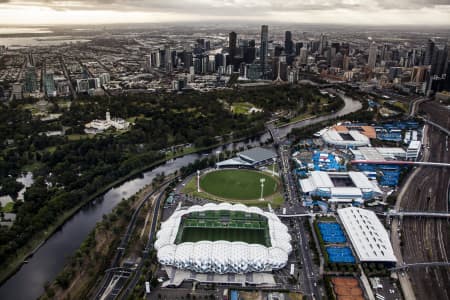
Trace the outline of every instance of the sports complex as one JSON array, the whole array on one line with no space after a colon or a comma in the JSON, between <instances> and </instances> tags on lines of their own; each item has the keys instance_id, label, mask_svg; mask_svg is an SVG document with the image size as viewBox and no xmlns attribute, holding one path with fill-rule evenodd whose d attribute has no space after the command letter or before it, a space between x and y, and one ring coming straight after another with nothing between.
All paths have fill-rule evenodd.
<instances>
[{"instance_id":1,"label":"sports complex","mask_svg":"<svg viewBox=\"0 0 450 300\"><path fill-rule=\"evenodd\" d=\"M255 204L265 204L269 202L276 205L282 201L282 197L280 193L281 186L278 177L266 172L254 170L242 169L219 169L206 172L200 176L199 184L200 190L198 192L197 177L192 178L184 190L185 193L195 195L204 198L212 200L246 204L250 205Z\"/></svg>"},{"instance_id":2,"label":"sports complex","mask_svg":"<svg viewBox=\"0 0 450 300\"><path fill-rule=\"evenodd\" d=\"M250 207L240 204L221 203L217 204L209 203L203 206L194 205L186 209L176 210L170 218L161 224L161 228L157 234L155 245L159 262L164 265L186 270L202 273L212 272L217 274L259 272L270 271L284 267L287 262L289 253L293 250L290 243L291 238L286 227L275 214L264 211L256 207Z\"/></svg>"}]
</instances>

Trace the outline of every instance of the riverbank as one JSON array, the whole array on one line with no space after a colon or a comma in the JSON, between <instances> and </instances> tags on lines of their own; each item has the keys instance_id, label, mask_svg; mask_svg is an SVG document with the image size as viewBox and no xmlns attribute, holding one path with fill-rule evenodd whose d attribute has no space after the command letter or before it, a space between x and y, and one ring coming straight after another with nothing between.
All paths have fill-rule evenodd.
<instances>
[{"instance_id":1,"label":"riverbank","mask_svg":"<svg viewBox=\"0 0 450 300\"><path fill-rule=\"evenodd\" d=\"M240 142L252 138L250 137L245 137L243 138L239 138L229 141L214 144L210 146L198 148L191 147L193 148L183 152L168 156L153 163L135 170L100 189L95 193L89 196L78 205L69 210L62 215L50 226L44 231L38 234L23 247L16 252L16 257L0 270L0 286L18 271L26 259L31 256L56 232L72 217L82 208L86 205L104 194L109 190L149 170L157 167L171 160L187 155L207 151L221 146ZM264 134L266 132L260 132L257 136Z\"/></svg>"},{"instance_id":2,"label":"riverbank","mask_svg":"<svg viewBox=\"0 0 450 300\"><path fill-rule=\"evenodd\" d=\"M126 233L127 226L131 217L132 211L141 208L137 223L138 224L143 224L145 230L145 224L143 220L148 211L152 208L155 196L148 197L148 202L146 196L160 188L153 189L153 185L149 184L134 195L123 201L101 220L84 241L72 257L65 265L54 281L45 286L45 293L38 299L86 299L92 297L93 290L98 282L99 274L103 275L106 269L111 266L111 263L122 238ZM141 244L139 240L134 238L136 231L140 231L142 227L136 226L133 231L133 237L129 239L137 244ZM123 257L128 257L130 253L130 246L129 244ZM132 253L136 258L138 253ZM146 201L141 207L143 201Z\"/></svg>"}]
</instances>

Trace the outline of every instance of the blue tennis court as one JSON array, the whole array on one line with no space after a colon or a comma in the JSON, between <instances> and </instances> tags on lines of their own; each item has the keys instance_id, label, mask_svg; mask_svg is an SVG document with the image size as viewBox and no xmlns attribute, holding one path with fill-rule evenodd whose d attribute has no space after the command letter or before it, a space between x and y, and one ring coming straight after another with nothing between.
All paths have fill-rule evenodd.
<instances>
[{"instance_id":1,"label":"blue tennis court","mask_svg":"<svg viewBox=\"0 0 450 300\"><path fill-rule=\"evenodd\" d=\"M331 262L340 263L355 263L355 259L349 247L334 247L330 246L325 248L328 254L330 263Z\"/></svg>"},{"instance_id":2,"label":"blue tennis court","mask_svg":"<svg viewBox=\"0 0 450 300\"><path fill-rule=\"evenodd\" d=\"M344 243L346 242L346 238L339 224L334 222L332 223L327 223L319 222L318 225L321 234L324 242L328 244L333 243L333 244L338 243Z\"/></svg>"}]
</instances>

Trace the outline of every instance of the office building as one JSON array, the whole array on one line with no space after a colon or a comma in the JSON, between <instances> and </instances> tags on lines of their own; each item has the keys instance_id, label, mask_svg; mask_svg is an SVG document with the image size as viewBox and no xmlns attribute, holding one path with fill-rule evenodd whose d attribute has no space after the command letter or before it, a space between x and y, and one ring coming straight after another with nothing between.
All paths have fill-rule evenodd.
<instances>
[{"instance_id":1,"label":"office building","mask_svg":"<svg viewBox=\"0 0 450 300\"><path fill-rule=\"evenodd\" d=\"M260 58L262 69L263 78L266 78L268 58L269 37L268 29L268 25L262 25L261 30L261 37L260 54Z\"/></svg>"},{"instance_id":2,"label":"office building","mask_svg":"<svg viewBox=\"0 0 450 300\"><path fill-rule=\"evenodd\" d=\"M56 88L54 78L54 74L49 72L44 74L44 79L43 77L44 85L44 89L47 96L48 97L55 97L56 95Z\"/></svg>"},{"instance_id":3,"label":"office building","mask_svg":"<svg viewBox=\"0 0 450 300\"><path fill-rule=\"evenodd\" d=\"M292 35L291 31L286 31L285 34L285 44L284 46L286 55L290 55L293 54L294 50L294 44L292 40Z\"/></svg>"},{"instance_id":4,"label":"office building","mask_svg":"<svg viewBox=\"0 0 450 300\"><path fill-rule=\"evenodd\" d=\"M25 73L25 77L24 92L28 93L32 93L38 90L39 90L37 81L37 77L35 67L30 66L26 69Z\"/></svg>"},{"instance_id":5,"label":"office building","mask_svg":"<svg viewBox=\"0 0 450 300\"><path fill-rule=\"evenodd\" d=\"M377 46L375 42L372 42L370 45L369 50L368 63L368 67L371 71L375 68L376 64L377 56Z\"/></svg>"}]
</instances>

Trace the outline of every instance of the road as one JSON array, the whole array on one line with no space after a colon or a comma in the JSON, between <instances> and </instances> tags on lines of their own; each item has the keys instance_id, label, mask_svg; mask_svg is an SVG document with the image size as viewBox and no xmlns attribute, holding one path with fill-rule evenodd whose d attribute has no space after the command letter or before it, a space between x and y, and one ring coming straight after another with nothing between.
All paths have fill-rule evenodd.
<instances>
[{"instance_id":1,"label":"road","mask_svg":"<svg viewBox=\"0 0 450 300\"><path fill-rule=\"evenodd\" d=\"M69 87L72 97L73 101L77 99L77 94L73 86L72 81L71 79L65 63L64 57L62 56L59 57L60 64L62 68L64 75L68 81Z\"/></svg>"},{"instance_id":2,"label":"road","mask_svg":"<svg viewBox=\"0 0 450 300\"><path fill-rule=\"evenodd\" d=\"M405 263L432 262L447 262L450 255L448 223L445 219L419 218L406 218L402 220L394 220L392 226L392 236L394 248L400 260L400 264ZM413 171L399 194L397 203L396 210L413 211L448 211L448 192L450 181L450 168L431 168L419 167ZM445 267L431 267L423 269L411 269L406 272L411 281L411 286L417 299L450 299L450 269ZM448 149L448 137L438 129L427 125L424 143L426 145L423 157L425 161L450 162L450 157ZM419 110L423 110L429 119L445 128L450 128L450 111L434 102L422 102ZM399 233L403 242L402 253L398 253ZM401 280L405 281L402 275ZM406 298L413 299L411 296Z\"/></svg>"},{"instance_id":3,"label":"road","mask_svg":"<svg viewBox=\"0 0 450 300\"><path fill-rule=\"evenodd\" d=\"M121 260L129 242L133 231L135 227L135 222L141 210L144 205L150 198L158 193L159 189L148 193L135 210L129 223L125 234L120 243L108 272L104 276L99 288L96 293L95 299L114 299L116 295L115 290L118 289L120 290L125 282L117 281L115 280L120 272L120 269L116 270ZM152 230L154 230L157 217L159 209L160 199L165 193L161 192L157 199L154 212L153 213ZM164 187L168 184L166 183L162 186ZM151 236L153 231L150 231ZM155 209L157 205L158 209ZM122 286L118 286L119 283ZM112 291L114 293L111 295Z\"/></svg>"},{"instance_id":4,"label":"road","mask_svg":"<svg viewBox=\"0 0 450 300\"><path fill-rule=\"evenodd\" d=\"M295 218L295 227L298 231L298 250L300 248L302 261L305 283L304 289L307 295L311 296L314 299L322 299L321 294L317 285L317 276L321 276L314 271L313 264L305 230L303 220L303 218ZM282 168L281 169L285 187L288 203L288 205L295 206L299 201L297 190L297 185L292 175L290 167L290 148L286 145L280 145L279 151Z\"/></svg>"},{"instance_id":5,"label":"road","mask_svg":"<svg viewBox=\"0 0 450 300\"><path fill-rule=\"evenodd\" d=\"M154 207L151 228L149 233L147 242L145 248L143 249L143 253L142 258L139 264L131 278L123 293L121 294L120 299L128 299L129 296L133 291L135 287L138 282L141 275L143 266L148 257L150 252L153 248L153 242L158 222L161 203L161 201L164 197L165 193L164 192L165 188L162 188L162 192L160 194L157 198Z\"/></svg>"}]
</instances>

